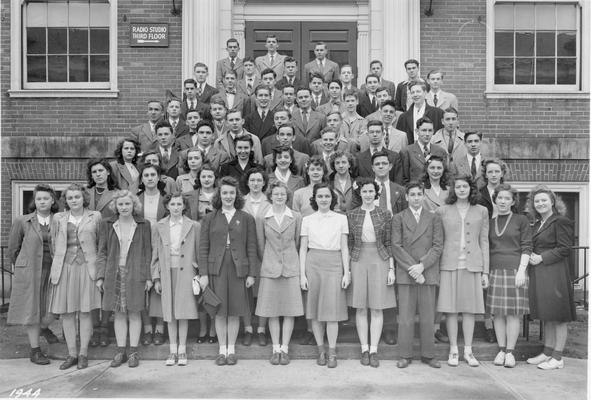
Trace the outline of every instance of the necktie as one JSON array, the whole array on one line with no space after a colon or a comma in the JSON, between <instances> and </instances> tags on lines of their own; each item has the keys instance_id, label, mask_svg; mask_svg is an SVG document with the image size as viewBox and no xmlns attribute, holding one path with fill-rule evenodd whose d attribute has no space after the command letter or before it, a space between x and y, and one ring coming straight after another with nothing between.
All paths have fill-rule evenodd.
<instances>
[{"instance_id":1,"label":"necktie","mask_svg":"<svg viewBox=\"0 0 591 400\"><path fill-rule=\"evenodd\" d=\"M386 149L389 149L389 146L390 132L392 128L393 127L388 127L386 130L384 140L384 144Z\"/></svg>"},{"instance_id":2,"label":"necktie","mask_svg":"<svg viewBox=\"0 0 591 400\"><path fill-rule=\"evenodd\" d=\"M429 151L427 146L425 145L423 148L423 154L426 159L429 154Z\"/></svg>"},{"instance_id":3,"label":"necktie","mask_svg":"<svg viewBox=\"0 0 591 400\"><path fill-rule=\"evenodd\" d=\"M193 100L192 99L190 108L192 109L196 109L195 100Z\"/></svg>"},{"instance_id":4,"label":"necktie","mask_svg":"<svg viewBox=\"0 0 591 400\"><path fill-rule=\"evenodd\" d=\"M471 174L473 179L476 179L477 170L476 165L476 161L475 157L472 158L471 169Z\"/></svg>"},{"instance_id":5,"label":"necktie","mask_svg":"<svg viewBox=\"0 0 591 400\"><path fill-rule=\"evenodd\" d=\"M202 84L199 84L197 92L199 97L200 96L201 96L203 91L202 86Z\"/></svg>"},{"instance_id":6,"label":"necktie","mask_svg":"<svg viewBox=\"0 0 591 400\"><path fill-rule=\"evenodd\" d=\"M379 207L383 209L383 210L387 210L387 192L386 187L384 182L382 182L381 185L379 200Z\"/></svg>"},{"instance_id":7,"label":"necktie","mask_svg":"<svg viewBox=\"0 0 591 400\"><path fill-rule=\"evenodd\" d=\"M438 100L437 96L435 93L433 100L435 106L437 106Z\"/></svg>"},{"instance_id":8,"label":"necktie","mask_svg":"<svg viewBox=\"0 0 591 400\"><path fill-rule=\"evenodd\" d=\"M261 115L261 120L264 121L266 117L266 113L265 110L262 110Z\"/></svg>"},{"instance_id":9,"label":"necktie","mask_svg":"<svg viewBox=\"0 0 591 400\"><path fill-rule=\"evenodd\" d=\"M172 124L173 130L175 130L178 123L178 121L177 120L173 120L171 126Z\"/></svg>"},{"instance_id":10,"label":"necktie","mask_svg":"<svg viewBox=\"0 0 591 400\"><path fill-rule=\"evenodd\" d=\"M249 80L247 83L247 89L249 96L252 92L253 87L252 83L252 80Z\"/></svg>"},{"instance_id":11,"label":"necktie","mask_svg":"<svg viewBox=\"0 0 591 400\"><path fill-rule=\"evenodd\" d=\"M307 131L308 121L307 112L306 110L302 110L302 117L304 130Z\"/></svg>"},{"instance_id":12,"label":"necktie","mask_svg":"<svg viewBox=\"0 0 591 400\"><path fill-rule=\"evenodd\" d=\"M450 132L449 137L448 148L447 148L449 156L450 156L450 160L451 162L452 158L451 156L453 151L454 145L454 139L453 132Z\"/></svg>"},{"instance_id":13,"label":"necktie","mask_svg":"<svg viewBox=\"0 0 591 400\"><path fill-rule=\"evenodd\" d=\"M235 59L233 58L231 58L230 64L231 70L234 70L235 66Z\"/></svg>"},{"instance_id":14,"label":"necktie","mask_svg":"<svg viewBox=\"0 0 591 400\"><path fill-rule=\"evenodd\" d=\"M371 103L372 108L375 109L377 106L376 98L377 97L373 96Z\"/></svg>"},{"instance_id":15,"label":"necktie","mask_svg":"<svg viewBox=\"0 0 591 400\"><path fill-rule=\"evenodd\" d=\"M318 96L315 96L315 100L316 106L319 106L320 104L320 98L322 97Z\"/></svg>"},{"instance_id":16,"label":"necktie","mask_svg":"<svg viewBox=\"0 0 591 400\"><path fill-rule=\"evenodd\" d=\"M167 166L170 160L169 151L168 149L165 149L163 155L163 163L166 167Z\"/></svg>"},{"instance_id":17,"label":"necktie","mask_svg":"<svg viewBox=\"0 0 591 400\"><path fill-rule=\"evenodd\" d=\"M274 55L270 55L270 64L273 65L274 59Z\"/></svg>"},{"instance_id":18,"label":"necktie","mask_svg":"<svg viewBox=\"0 0 591 400\"><path fill-rule=\"evenodd\" d=\"M420 214L418 212L414 211L413 212L413 213L417 223L418 224L420 220Z\"/></svg>"}]
</instances>

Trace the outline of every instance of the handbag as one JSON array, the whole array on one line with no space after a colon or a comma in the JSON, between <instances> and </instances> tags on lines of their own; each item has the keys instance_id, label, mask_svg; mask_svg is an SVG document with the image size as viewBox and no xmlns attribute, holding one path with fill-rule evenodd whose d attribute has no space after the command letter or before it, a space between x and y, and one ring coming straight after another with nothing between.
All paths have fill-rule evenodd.
<instances>
[{"instance_id":1,"label":"handbag","mask_svg":"<svg viewBox=\"0 0 591 400\"><path fill-rule=\"evenodd\" d=\"M201 292L200 284L198 278L200 277L196 275L196 276L193 277L192 281L192 285L193 293L195 296L199 296Z\"/></svg>"}]
</instances>

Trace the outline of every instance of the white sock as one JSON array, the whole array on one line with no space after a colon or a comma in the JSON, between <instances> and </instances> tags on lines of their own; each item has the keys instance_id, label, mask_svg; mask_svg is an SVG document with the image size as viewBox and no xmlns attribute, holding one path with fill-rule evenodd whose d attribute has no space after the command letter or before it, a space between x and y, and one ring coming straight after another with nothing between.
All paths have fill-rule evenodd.
<instances>
[{"instance_id":1,"label":"white sock","mask_svg":"<svg viewBox=\"0 0 591 400\"><path fill-rule=\"evenodd\" d=\"M458 351L458 347L457 345L455 346L450 346L450 353L455 354L453 353L458 354L459 350Z\"/></svg>"},{"instance_id":2,"label":"white sock","mask_svg":"<svg viewBox=\"0 0 591 400\"><path fill-rule=\"evenodd\" d=\"M227 348L227 354L235 354L235 345L228 345Z\"/></svg>"},{"instance_id":3,"label":"white sock","mask_svg":"<svg viewBox=\"0 0 591 400\"><path fill-rule=\"evenodd\" d=\"M279 353L281 351L281 347L282 346L278 345L273 344L272 346L273 350L273 353Z\"/></svg>"},{"instance_id":4,"label":"white sock","mask_svg":"<svg viewBox=\"0 0 591 400\"><path fill-rule=\"evenodd\" d=\"M248 326L244 328L245 332L253 333L253 329L252 326Z\"/></svg>"},{"instance_id":5,"label":"white sock","mask_svg":"<svg viewBox=\"0 0 591 400\"><path fill-rule=\"evenodd\" d=\"M226 356L227 354L227 347L225 346L220 346L219 350L219 354Z\"/></svg>"},{"instance_id":6,"label":"white sock","mask_svg":"<svg viewBox=\"0 0 591 400\"><path fill-rule=\"evenodd\" d=\"M186 345L179 345L178 348L178 353L181 354L186 354Z\"/></svg>"},{"instance_id":7,"label":"white sock","mask_svg":"<svg viewBox=\"0 0 591 400\"><path fill-rule=\"evenodd\" d=\"M170 353L173 354L178 354L177 349L177 344L175 343L176 344L172 344L168 345L170 346Z\"/></svg>"},{"instance_id":8,"label":"white sock","mask_svg":"<svg viewBox=\"0 0 591 400\"><path fill-rule=\"evenodd\" d=\"M369 349L370 354L373 353L377 353L377 347L379 346L370 346L370 351Z\"/></svg>"},{"instance_id":9,"label":"white sock","mask_svg":"<svg viewBox=\"0 0 591 400\"><path fill-rule=\"evenodd\" d=\"M362 344L361 347L362 354L364 352L369 351L369 345L367 344Z\"/></svg>"},{"instance_id":10,"label":"white sock","mask_svg":"<svg viewBox=\"0 0 591 400\"><path fill-rule=\"evenodd\" d=\"M257 333L265 333L265 327L257 327Z\"/></svg>"},{"instance_id":11,"label":"white sock","mask_svg":"<svg viewBox=\"0 0 591 400\"><path fill-rule=\"evenodd\" d=\"M282 351L287 354L288 352L288 345L281 345L280 347L280 351Z\"/></svg>"},{"instance_id":12,"label":"white sock","mask_svg":"<svg viewBox=\"0 0 591 400\"><path fill-rule=\"evenodd\" d=\"M472 354L472 346L464 346L464 354Z\"/></svg>"}]
</instances>

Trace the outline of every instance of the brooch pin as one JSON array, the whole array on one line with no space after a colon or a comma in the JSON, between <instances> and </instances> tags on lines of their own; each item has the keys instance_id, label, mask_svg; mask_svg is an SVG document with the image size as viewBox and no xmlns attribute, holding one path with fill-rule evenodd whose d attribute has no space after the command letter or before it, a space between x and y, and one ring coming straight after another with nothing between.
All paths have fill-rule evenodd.
<instances>
[{"instance_id":1,"label":"brooch pin","mask_svg":"<svg viewBox=\"0 0 591 400\"><path fill-rule=\"evenodd\" d=\"M237 222L236 220L236 225L239 225L240 223L239 219Z\"/></svg>"}]
</instances>

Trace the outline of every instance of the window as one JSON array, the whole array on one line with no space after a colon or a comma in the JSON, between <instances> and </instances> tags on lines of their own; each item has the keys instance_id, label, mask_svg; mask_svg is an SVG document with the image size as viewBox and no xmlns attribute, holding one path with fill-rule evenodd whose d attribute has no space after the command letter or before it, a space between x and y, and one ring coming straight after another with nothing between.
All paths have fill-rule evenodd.
<instances>
[{"instance_id":1,"label":"window","mask_svg":"<svg viewBox=\"0 0 591 400\"><path fill-rule=\"evenodd\" d=\"M489 32L489 90L516 92L568 92L581 91L585 79L583 71L588 70L588 64L584 60L588 52L584 46L589 44L584 34L588 27L581 28L581 22L588 23L582 16L588 12L579 1L545 1L496 1L489 6L495 31Z\"/></svg>"},{"instance_id":2,"label":"window","mask_svg":"<svg viewBox=\"0 0 591 400\"><path fill-rule=\"evenodd\" d=\"M116 1L100 0L72 0L52 1L33 0L23 1L13 0L12 21L22 21L22 26L12 28L11 47L11 96L85 97L94 95L108 97L116 97L116 65L117 31L116 26L117 6Z\"/></svg>"},{"instance_id":3,"label":"window","mask_svg":"<svg viewBox=\"0 0 591 400\"><path fill-rule=\"evenodd\" d=\"M35 186L40 182L38 181L12 181L12 214L13 220L18 217L29 213L29 207L33 201L33 194ZM62 191L75 181L47 181L46 183L52 186L59 198L61 195ZM59 201L59 210L64 211L64 205Z\"/></svg>"}]
</instances>

